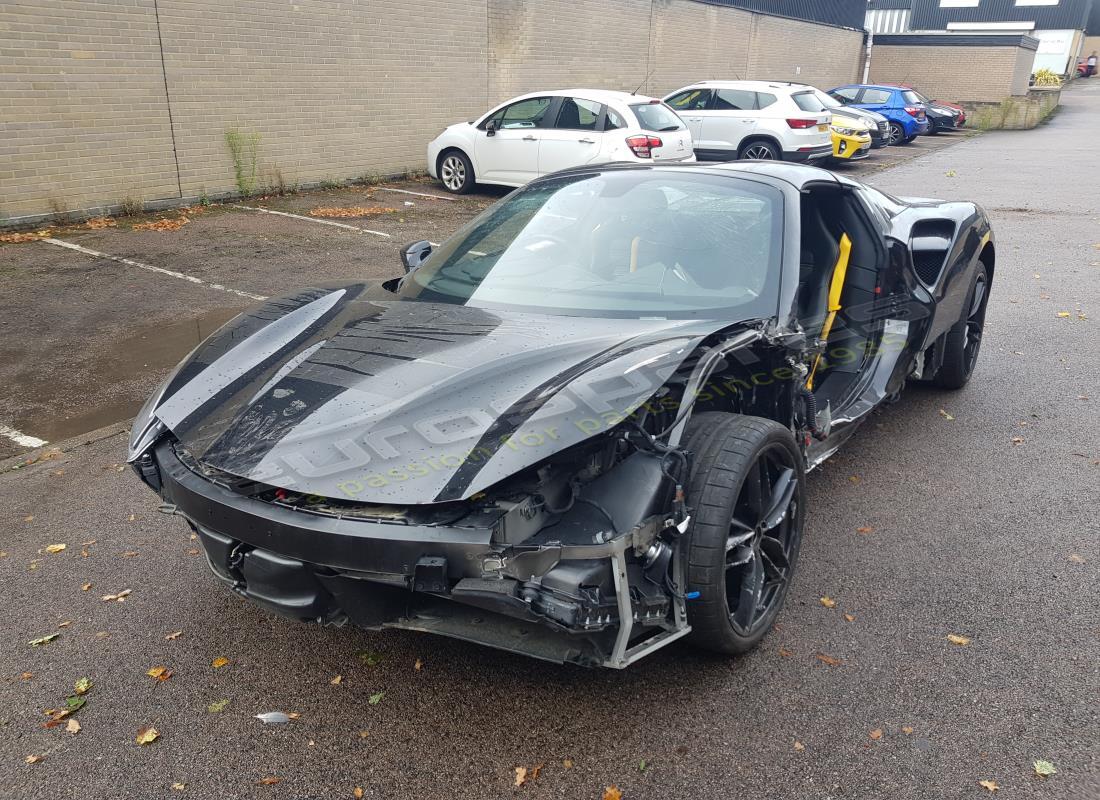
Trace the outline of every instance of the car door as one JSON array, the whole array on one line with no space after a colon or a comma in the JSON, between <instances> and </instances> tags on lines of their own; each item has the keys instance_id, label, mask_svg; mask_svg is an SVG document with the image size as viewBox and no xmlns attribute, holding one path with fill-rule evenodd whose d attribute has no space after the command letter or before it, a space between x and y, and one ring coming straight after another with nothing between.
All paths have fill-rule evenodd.
<instances>
[{"instance_id":1,"label":"car door","mask_svg":"<svg viewBox=\"0 0 1100 800\"><path fill-rule=\"evenodd\" d=\"M893 95L891 91L880 89L868 88L863 90L858 98L856 103L859 107L878 112L891 106L892 97Z\"/></svg>"},{"instance_id":2,"label":"car door","mask_svg":"<svg viewBox=\"0 0 1100 800\"><path fill-rule=\"evenodd\" d=\"M714 96L708 108L703 113L703 123L700 139L696 145L697 149L714 152L726 157L735 157L742 141L757 128L759 117L756 92L742 89L722 88L715 91Z\"/></svg>"},{"instance_id":3,"label":"car door","mask_svg":"<svg viewBox=\"0 0 1100 800\"><path fill-rule=\"evenodd\" d=\"M713 93L708 89L695 88L686 90L675 94L665 99L665 103L671 107L684 122L690 133L697 150L702 134L703 117L700 112L704 111L709 104Z\"/></svg>"},{"instance_id":4,"label":"car door","mask_svg":"<svg viewBox=\"0 0 1100 800\"><path fill-rule=\"evenodd\" d=\"M542 175L592 162L597 159L602 150L604 134L600 129L605 107L601 103L577 97L563 97L553 124L540 132L541 139L538 154L538 173Z\"/></svg>"},{"instance_id":5,"label":"car door","mask_svg":"<svg viewBox=\"0 0 1100 800\"><path fill-rule=\"evenodd\" d=\"M558 105L558 98L551 95L520 100L501 108L481 124L475 143L475 167L479 180L517 185L521 185L537 177L540 140Z\"/></svg>"}]
</instances>

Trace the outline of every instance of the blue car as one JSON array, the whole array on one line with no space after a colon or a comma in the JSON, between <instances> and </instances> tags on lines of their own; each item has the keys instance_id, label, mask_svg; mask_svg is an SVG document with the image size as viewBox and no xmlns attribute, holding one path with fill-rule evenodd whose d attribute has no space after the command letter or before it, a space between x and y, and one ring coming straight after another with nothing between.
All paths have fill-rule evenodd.
<instances>
[{"instance_id":1,"label":"blue car","mask_svg":"<svg viewBox=\"0 0 1100 800\"><path fill-rule=\"evenodd\" d=\"M873 111L886 117L889 121L889 144L894 145L912 142L917 136L929 132L930 126L927 116L927 106L914 91L901 87L882 85L849 85L828 90L828 94L844 105L849 105Z\"/></svg>"}]
</instances>

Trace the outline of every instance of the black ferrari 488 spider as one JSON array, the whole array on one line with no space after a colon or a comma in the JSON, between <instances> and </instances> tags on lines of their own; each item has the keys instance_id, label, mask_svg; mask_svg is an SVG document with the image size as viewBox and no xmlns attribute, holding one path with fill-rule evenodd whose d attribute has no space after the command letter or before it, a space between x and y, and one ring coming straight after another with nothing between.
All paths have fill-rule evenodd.
<instances>
[{"instance_id":1,"label":"black ferrari 488 spider","mask_svg":"<svg viewBox=\"0 0 1100 800\"><path fill-rule=\"evenodd\" d=\"M129 458L138 475L199 535L213 573L237 594L298 620L433 632L554 661L620 668L681 637L718 652L736 654L754 646L773 625L793 576L806 518L805 473L835 452L876 407L897 397L909 379L958 390L974 370L996 261L988 217L973 203L898 198L817 168L768 163L610 167L571 170L540 178L495 204L438 247L422 241L404 250L405 276L380 283L319 284L267 302L229 322L190 355L147 403L134 423Z\"/></svg>"}]
</instances>

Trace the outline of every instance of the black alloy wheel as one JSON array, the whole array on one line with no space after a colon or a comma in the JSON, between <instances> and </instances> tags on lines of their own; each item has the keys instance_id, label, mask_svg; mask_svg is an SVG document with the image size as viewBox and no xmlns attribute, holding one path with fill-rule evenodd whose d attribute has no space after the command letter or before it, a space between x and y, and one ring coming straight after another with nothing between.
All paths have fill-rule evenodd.
<instances>
[{"instance_id":1,"label":"black alloy wheel","mask_svg":"<svg viewBox=\"0 0 1100 800\"><path fill-rule=\"evenodd\" d=\"M965 314L946 335L944 360L934 379L934 383L941 388L959 389L966 385L973 373L977 363L984 331L984 323L989 293L989 282L987 268L980 261L970 294Z\"/></svg>"},{"instance_id":2,"label":"black alloy wheel","mask_svg":"<svg viewBox=\"0 0 1100 800\"><path fill-rule=\"evenodd\" d=\"M706 649L727 654L742 654L756 645L771 627L784 601L797 560L804 521L804 466L791 431L771 420L708 411L691 418L685 445L694 458L687 500L692 514L688 562L688 590L701 593L687 605L694 643Z\"/></svg>"}]
</instances>

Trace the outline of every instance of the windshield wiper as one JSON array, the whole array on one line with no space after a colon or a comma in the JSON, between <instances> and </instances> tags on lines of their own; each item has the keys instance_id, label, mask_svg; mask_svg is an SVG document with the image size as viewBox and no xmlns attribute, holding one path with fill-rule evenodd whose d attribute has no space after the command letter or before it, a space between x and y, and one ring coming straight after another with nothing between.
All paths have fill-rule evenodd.
<instances>
[{"instance_id":1,"label":"windshield wiper","mask_svg":"<svg viewBox=\"0 0 1100 800\"><path fill-rule=\"evenodd\" d=\"M658 130L658 132L667 132L676 131L682 129L677 124L673 126L667 126Z\"/></svg>"}]
</instances>

